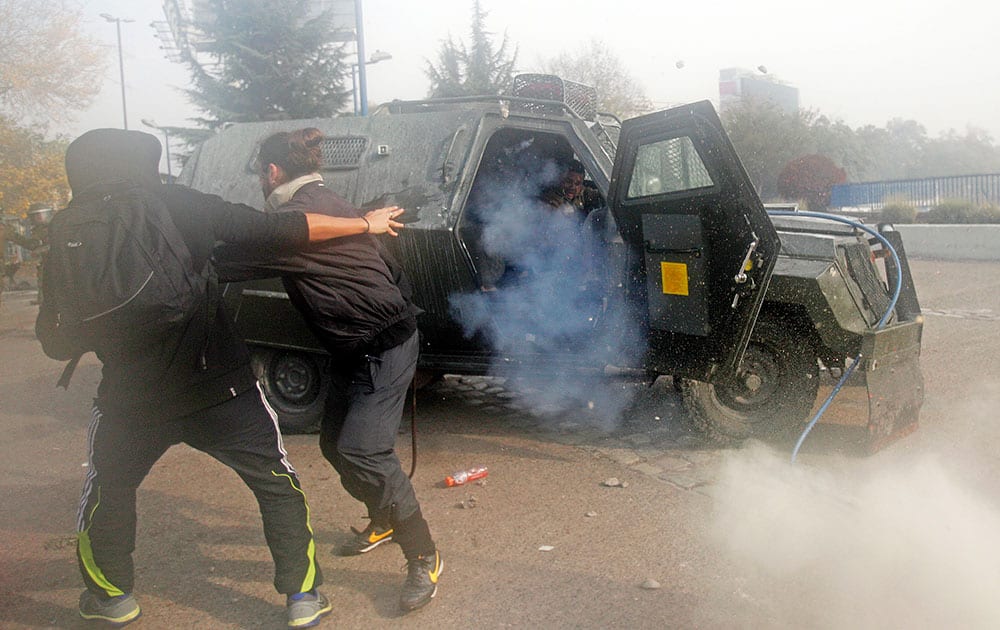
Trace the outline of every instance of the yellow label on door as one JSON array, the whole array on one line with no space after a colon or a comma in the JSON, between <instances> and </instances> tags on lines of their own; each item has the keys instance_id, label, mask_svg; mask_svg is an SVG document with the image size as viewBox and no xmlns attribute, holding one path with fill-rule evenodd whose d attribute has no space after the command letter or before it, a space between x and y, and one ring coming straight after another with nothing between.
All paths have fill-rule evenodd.
<instances>
[{"instance_id":1,"label":"yellow label on door","mask_svg":"<svg viewBox=\"0 0 1000 630\"><path fill-rule=\"evenodd\" d=\"M689 292L687 266L685 263L661 262L662 290L664 294L688 296Z\"/></svg>"}]
</instances>

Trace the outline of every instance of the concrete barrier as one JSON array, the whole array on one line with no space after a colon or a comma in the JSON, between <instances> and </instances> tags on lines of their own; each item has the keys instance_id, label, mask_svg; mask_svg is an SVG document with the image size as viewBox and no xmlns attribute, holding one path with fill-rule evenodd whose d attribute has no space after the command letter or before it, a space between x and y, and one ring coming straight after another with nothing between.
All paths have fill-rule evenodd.
<instances>
[{"instance_id":1,"label":"concrete barrier","mask_svg":"<svg viewBox=\"0 0 1000 630\"><path fill-rule=\"evenodd\" d=\"M902 235L904 246L908 257L947 260L971 260L1000 261L1000 225L988 224L973 224L969 225L959 224L937 225L913 224L894 224L895 229Z\"/></svg>"}]
</instances>

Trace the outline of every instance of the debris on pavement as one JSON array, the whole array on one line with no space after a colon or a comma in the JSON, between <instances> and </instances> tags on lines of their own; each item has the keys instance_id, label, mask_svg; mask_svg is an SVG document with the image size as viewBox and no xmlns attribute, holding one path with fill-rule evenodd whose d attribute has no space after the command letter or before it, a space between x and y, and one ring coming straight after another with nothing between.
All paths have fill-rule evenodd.
<instances>
[{"instance_id":1,"label":"debris on pavement","mask_svg":"<svg viewBox=\"0 0 1000 630\"><path fill-rule=\"evenodd\" d=\"M478 501L477 497L473 495L457 504L456 507L463 509L470 509L474 508L478 506Z\"/></svg>"}]
</instances>

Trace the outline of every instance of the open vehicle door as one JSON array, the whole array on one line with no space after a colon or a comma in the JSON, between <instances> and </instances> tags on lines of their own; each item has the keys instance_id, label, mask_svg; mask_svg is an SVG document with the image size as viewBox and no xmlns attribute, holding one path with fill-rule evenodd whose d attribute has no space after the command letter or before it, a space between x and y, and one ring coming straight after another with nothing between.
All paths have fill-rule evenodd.
<instances>
[{"instance_id":1,"label":"open vehicle door","mask_svg":"<svg viewBox=\"0 0 1000 630\"><path fill-rule=\"evenodd\" d=\"M649 342L646 366L649 370L708 382L734 373L747 343L778 255L778 236L729 140L711 103L704 101L627 120L622 125L609 191L609 204L622 236L634 255L630 303L645 321Z\"/></svg>"}]
</instances>

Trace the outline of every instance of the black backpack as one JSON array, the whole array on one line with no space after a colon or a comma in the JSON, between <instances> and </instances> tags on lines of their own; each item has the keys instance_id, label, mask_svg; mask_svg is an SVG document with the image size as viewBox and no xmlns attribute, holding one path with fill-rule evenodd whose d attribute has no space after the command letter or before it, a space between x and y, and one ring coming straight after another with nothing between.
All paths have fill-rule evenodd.
<instances>
[{"instance_id":1,"label":"black backpack","mask_svg":"<svg viewBox=\"0 0 1000 630\"><path fill-rule=\"evenodd\" d=\"M211 308L214 280L211 263L207 262L200 272L195 271L190 252L165 205L158 197L129 182L115 182L93 186L75 196L68 206L53 217L49 229L50 250L44 264L43 307L55 315L55 335L71 342L75 351L58 384L65 387L82 353L129 344L145 344L186 323L200 309Z\"/></svg>"}]
</instances>

